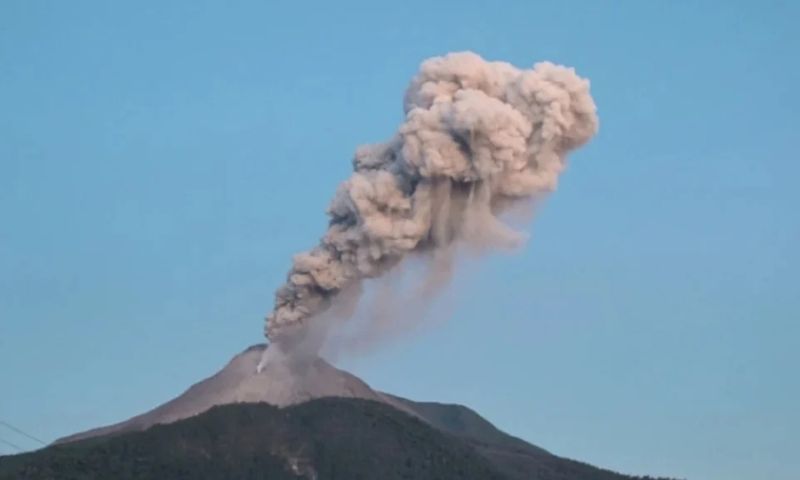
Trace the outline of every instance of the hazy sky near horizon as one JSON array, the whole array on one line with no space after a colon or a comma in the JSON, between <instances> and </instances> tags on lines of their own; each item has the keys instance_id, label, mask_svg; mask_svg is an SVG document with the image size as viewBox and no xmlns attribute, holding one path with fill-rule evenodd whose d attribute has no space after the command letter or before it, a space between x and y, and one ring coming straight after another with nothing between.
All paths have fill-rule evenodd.
<instances>
[{"instance_id":1,"label":"hazy sky near horizon","mask_svg":"<svg viewBox=\"0 0 800 480\"><path fill-rule=\"evenodd\" d=\"M489 256L461 267L436 324L374 353L338 362L378 388L415 399L465 403L507 431L559 454L628 473L725 480L800 478L800 397L799 166L797 150L800 4L793 2L483 2L150 2L55 2L6 0L0 3L0 417L44 440L127 418L170 398L222 366L233 354L262 339L263 318L295 252L312 246L325 226L324 210L338 183L348 176L354 147L387 139L401 120L403 90L423 59L451 51L472 50L488 58L526 66L544 60L567 64L590 79L601 122L598 137L574 155L558 191L542 205L530 228L531 240L519 254ZM0 438L31 448L36 445L0 426Z\"/></svg>"}]
</instances>

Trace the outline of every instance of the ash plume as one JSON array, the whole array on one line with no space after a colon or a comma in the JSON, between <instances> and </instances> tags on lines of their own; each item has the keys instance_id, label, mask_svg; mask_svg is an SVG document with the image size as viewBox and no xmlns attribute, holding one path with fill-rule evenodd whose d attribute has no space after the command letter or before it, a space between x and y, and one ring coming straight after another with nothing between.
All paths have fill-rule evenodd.
<instances>
[{"instance_id":1,"label":"ash plume","mask_svg":"<svg viewBox=\"0 0 800 480\"><path fill-rule=\"evenodd\" d=\"M537 198L555 189L568 152L588 141L598 128L595 105L589 92L589 82L576 75L573 69L545 62L523 70L503 62L488 62L470 51L426 59L408 87L404 100L405 119L392 139L384 143L359 147L354 155L352 176L341 184L328 209L330 226L315 248L295 256L285 284L276 291L274 308L267 318L266 337L285 350L291 350L296 339L316 323L337 322L331 318L350 316L357 306L363 280L380 277L410 255L419 254L446 260L441 262L449 270L453 244L463 241L489 248L517 246L524 238L497 218L502 211L516 203ZM440 284L447 271L420 280L422 291L427 289L426 283Z\"/></svg>"}]
</instances>

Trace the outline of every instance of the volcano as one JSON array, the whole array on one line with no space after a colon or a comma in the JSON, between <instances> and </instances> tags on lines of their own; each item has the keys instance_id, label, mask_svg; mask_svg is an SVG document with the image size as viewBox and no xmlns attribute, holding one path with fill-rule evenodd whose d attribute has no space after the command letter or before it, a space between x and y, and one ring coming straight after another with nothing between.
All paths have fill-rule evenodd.
<instances>
[{"instance_id":1,"label":"volcano","mask_svg":"<svg viewBox=\"0 0 800 480\"><path fill-rule=\"evenodd\" d=\"M184 478L193 480L247 478L339 479L366 478L553 480L627 480L652 477L631 477L558 456L498 429L474 411L461 405L413 401L371 389L365 382L317 357L286 361L263 345L254 345L234 357L218 373L194 385L175 399L126 421L63 437L44 450L0 458L0 480L70 478L93 479L118 478L142 479Z\"/></svg>"}]
</instances>

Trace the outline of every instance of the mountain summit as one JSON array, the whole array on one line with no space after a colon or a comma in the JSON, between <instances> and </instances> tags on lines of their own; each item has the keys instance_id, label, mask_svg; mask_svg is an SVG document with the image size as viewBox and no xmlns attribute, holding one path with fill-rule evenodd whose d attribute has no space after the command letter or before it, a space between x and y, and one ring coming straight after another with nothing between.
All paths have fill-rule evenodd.
<instances>
[{"instance_id":1,"label":"mountain summit","mask_svg":"<svg viewBox=\"0 0 800 480\"><path fill-rule=\"evenodd\" d=\"M143 430L157 424L166 424L197 415L214 406L241 403L266 403L280 407L301 403L316 398L333 397L360 398L390 403L394 401L373 390L364 382L351 374L338 369L319 357L308 358L301 361L271 361L259 370L259 365L267 348L263 343L250 347L230 360L224 368L214 375L195 384L178 397L145 413L119 423L82 432L59 439L55 444L123 432Z\"/></svg>"}]
</instances>

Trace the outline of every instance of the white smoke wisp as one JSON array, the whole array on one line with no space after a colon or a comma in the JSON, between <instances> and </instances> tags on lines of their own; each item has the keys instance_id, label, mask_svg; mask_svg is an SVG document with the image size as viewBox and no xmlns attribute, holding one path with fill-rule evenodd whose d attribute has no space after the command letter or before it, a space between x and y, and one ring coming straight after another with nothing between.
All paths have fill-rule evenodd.
<instances>
[{"instance_id":1,"label":"white smoke wisp","mask_svg":"<svg viewBox=\"0 0 800 480\"><path fill-rule=\"evenodd\" d=\"M525 238L496 218L500 211L521 201L539 198L555 189L568 152L587 142L597 132L598 120L588 81L577 76L573 69L548 63L538 63L531 69L519 69L505 62L488 62L470 51L426 59L405 93L405 120L387 143L358 147L353 160L354 174L341 184L328 210L330 227L315 248L295 255L286 283L276 291L274 308L267 318L265 335L288 352L310 331L325 332L337 323L330 318L352 315L365 279L377 278L400 263L408 254L444 251L461 241L499 248L518 246ZM325 339L317 338L311 341L315 346ZM331 322L331 326L313 324L321 322Z\"/></svg>"}]
</instances>

